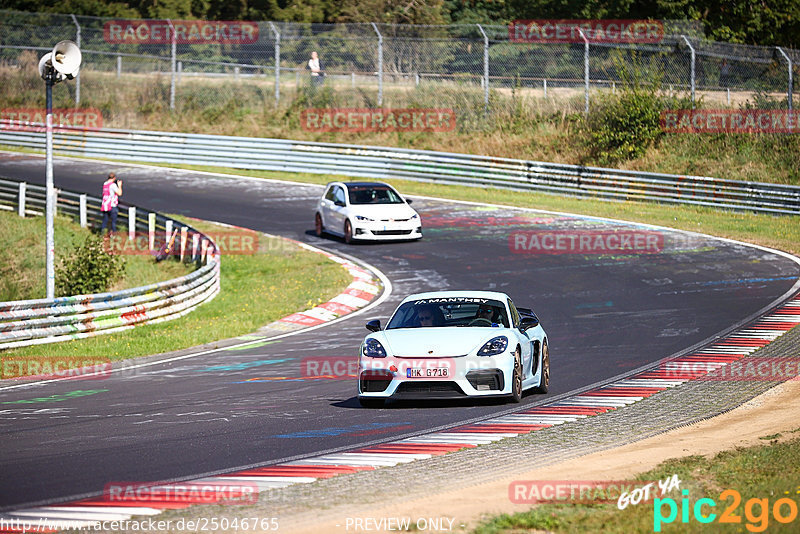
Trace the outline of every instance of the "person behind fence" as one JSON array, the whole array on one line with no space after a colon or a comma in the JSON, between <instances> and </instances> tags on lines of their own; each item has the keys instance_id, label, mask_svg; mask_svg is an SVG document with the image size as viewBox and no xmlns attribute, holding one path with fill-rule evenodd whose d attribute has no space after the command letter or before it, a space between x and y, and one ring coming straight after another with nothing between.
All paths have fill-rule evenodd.
<instances>
[{"instance_id":1,"label":"person behind fence","mask_svg":"<svg viewBox=\"0 0 800 534\"><path fill-rule=\"evenodd\" d=\"M311 57L308 62L307 67L310 71L312 87L317 87L323 83L325 74L323 66L316 51L311 51Z\"/></svg>"},{"instance_id":2,"label":"person behind fence","mask_svg":"<svg viewBox=\"0 0 800 534\"><path fill-rule=\"evenodd\" d=\"M103 219L101 228L101 232L107 228L110 219L110 231L117 232L117 221L119 197L122 195L122 181L116 177L115 173L111 172L103 185L102 194L101 211L103 215Z\"/></svg>"}]
</instances>

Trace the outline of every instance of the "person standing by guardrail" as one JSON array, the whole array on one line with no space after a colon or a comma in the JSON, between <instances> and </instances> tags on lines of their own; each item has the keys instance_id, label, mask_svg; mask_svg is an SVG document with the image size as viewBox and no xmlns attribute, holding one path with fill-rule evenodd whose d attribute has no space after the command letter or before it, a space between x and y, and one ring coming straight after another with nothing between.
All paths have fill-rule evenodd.
<instances>
[{"instance_id":1,"label":"person standing by guardrail","mask_svg":"<svg viewBox=\"0 0 800 534\"><path fill-rule=\"evenodd\" d=\"M102 192L101 211L103 215L103 219L101 228L101 232L107 228L110 219L110 231L117 232L117 221L119 197L122 195L122 181L116 177L115 173L111 172L103 185Z\"/></svg>"}]
</instances>

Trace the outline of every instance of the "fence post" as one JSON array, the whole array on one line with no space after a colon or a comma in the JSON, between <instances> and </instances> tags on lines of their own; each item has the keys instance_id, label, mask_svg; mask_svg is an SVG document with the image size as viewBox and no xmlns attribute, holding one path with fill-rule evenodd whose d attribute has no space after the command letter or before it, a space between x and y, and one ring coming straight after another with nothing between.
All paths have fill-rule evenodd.
<instances>
[{"instance_id":1,"label":"fence post","mask_svg":"<svg viewBox=\"0 0 800 534\"><path fill-rule=\"evenodd\" d=\"M177 65L177 82L180 83L182 78L183 62L178 60Z\"/></svg>"},{"instance_id":2,"label":"fence post","mask_svg":"<svg viewBox=\"0 0 800 534\"><path fill-rule=\"evenodd\" d=\"M415 86L418 87L420 83L420 75L417 71L417 73L415 73Z\"/></svg>"},{"instance_id":3,"label":"fence post","mask_svg":"<svg viewBox=\"0 0 800 534\"><path fill-rule=\"evenodd\" d=\"M200 263L207 263L207 259L208 241L206 238L203 238L201 242Z\"/></svg>"},{"instance_id":4,"label":"fence post","mask_svg":"<svg viewBox=\"0 0 800 534\"><path fill-rule=\"evenodd\" d=\"M356 86L355 81L355 72L351 72L351 88L355 89Z\"/></svg>"},{"instance_id":5,"label":"fence post","mask_svg":"<svg viewBox=\"0 0 800 534\"><path fill-rule=\"evenodd\" d=\"M484 30L480 24L476 24L484 38L484 73L483 82L485 111L488 112L489 98L489 42L488 37Z\"/></svg>"},{"instance_id":6,"label":"fence post","mask_svg":"<svg viewBox=\"0 0 800 534\"><path fill-rule=\"evenodd\" d=\"M192 261L197 263L198 259L199 234L193 232L192 237Z\"/></svg>"},{"instance_id":7,"label":"fence post","mask_svg":"<svg viewBox=\"0 0 800 534\"><path fill-rule=\"evenodd\" d=\"M170 28L171 52L171 72L170 95L170 110L175 110L175 96L176 74L176 58L177 38L175 29L170 19L166 19Z\"/></svg>"},{"instance_id":8,"label":"fence post","mask_svg":"<svg viewBox=\"0 0 800 534\"><path fill-rule=\"evenodd\" d=\"M117 78L121 78L122 64L122 59L121 55L116 57Z\"/></svg>"},{"instance_id":9,"label":"fence post","mask_svg":"<svg viewBox=\"0 0 800 534\"><path fill-rule=\"evenodd\" d=\"M547 78L543 79L543 95L546 100L547 97Z\"/></svg>"},{"instance_id":10,"label":"fence post","mask_svg":"<svg viewBox=\"0 0 800 534\"><path fill-rule=\"evenodd\" d=\"M689 49L691 56L690 78L691 96L692 107L694 110L695 104L695 84L696 62L696 54L695 49L685 35L681 35L682 39Z\"/></svg>"},{"instance_id":11,"label":"fence post","mask_svg":"<svg viewBox=\"0 0 800 534\"><path fill-rule=\"evenodd\" d=\"M781 47L776 47L777 50L783 57L787 63L788 67L788 83L787 96L788 108L791 112L793 108L793 64L791 59L785 52Z\"/></svg>"},{"instance_id":12,"label":"fence post","mask_svg":"<svg viewBox=\"0 0 800 534\"><path fill-rule=\"evenodd\" d=\"M148 224L149 246L150 251L154 250L155 246L155 238L156 214L152 212L148 214Z\"/></svg>"},{"instance_id":13,"label":"fence post","mask_svg":"<svg viewBox=\"0 0 800 534\"><path fill-rule=\"evenodd\" d=\"M87 226L87 195L82 193L79 197L79 218L80 226L84 228Z\"/></svg>"},{"instance_id":14,"label":"fence post","mask_svg":"<svg viewBox=\"0 0 800 534\"><path fill-rule=\"evenodd\" d=\"M376 25L373 21L372 26L378 37L378 90L377 105L382 107L383 101L383 38Z\"/></svg>"},{"instance_id":15,"label":"fence post","mask_svg":"<svg viewBox=\"0 0 800 534\"><path fill-rule=\"evenodd\" d=\"M128 208L128 232L129 232L128 236L129 240L135 240L136 222L136 206L132 206Z\"/></svg>"},{"instance_id":16,"label":"fence post","mask_svg":"<svg viewBox=\"0 0 800 534\"><path fill-rule=\"evenodd\" d=\"M275 59L274 57L275 65L274 69L275 75L275 97L276 107L279 103L280 97L280 34L275 26L270 20L269 24L275 36Z\"/></svg>"},{"instance_id":17,"label":"fence post","mask_svg":"<svg viewBox=\"0 0 800 534\"><path fill-rule=\"evenodd\" d=\"M19 194L18 209L18 213L19 217L25 217L26 195L26 182L19 182Z\"/></svg>"},{"instance_id":18,"label":"fence post","mask_svg":"<svg viewBox=\"0 0 800 534\"><path fill-rule=\"evenodd\" d=\"M165 242L169 242L173 229L173 221L168 219L165 224Z\"/></svg>"},{"instance_id":19,"label":"fence post","mask_svg":"<svg viewBox=\"0 0 800 534\"><path fill-rule=\"evenodd\" d=\"M584 78L585 106L584 113L589 114L589 77L590 73L589 68L589 59L590 55L589 45L589 41L583 30L579 28L578 30L584 42Z\"/></svg>"},{"instance_id":20,"label":"fence post","mask_svg":"<svg viewBox=\"0 0 800 534\"><path fill-rule=\"evenodd\" d=\"M72 19L76 27L76 45L80 50L81 44L81 28L79 24L75 15L71 14ZM80 81L80 70L76 77L75 105L78 106L80 103L80 90L81 86Z\"/></svg>"},{"instance_id":21,"label":"fence post","mask_svg":"<svg viewBox=\"0 0 800 534\"><path fill-rule=\"evenodd\" d=\"M188 228L185 226L181 226L181 233L180 256L180 261L182 262L184 261L187 244L187 236Z\"/></svg>"}]
</instances>

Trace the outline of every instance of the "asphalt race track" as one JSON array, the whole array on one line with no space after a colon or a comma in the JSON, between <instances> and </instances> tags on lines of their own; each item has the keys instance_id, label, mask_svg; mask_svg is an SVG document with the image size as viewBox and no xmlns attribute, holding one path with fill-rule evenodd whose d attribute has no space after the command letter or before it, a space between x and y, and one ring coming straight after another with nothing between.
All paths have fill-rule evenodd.
<instances>
[{"instance_id":1,"label":"asphalt race track","mask_svg":"<svg viewBox=\"0 0 800 534\"><path fill-rule=\"evenodd\" d=\"M393 294L379 308L332 325L245 350L222 350L192 358L140 368L102 380L54 382L39 386L0 390L0 510L101 492L108 482L166 481L256 464L264 465L370 441L384 440L493 415L511 406L498 402L395 403L382 410L361 409L355 397L355 379L303 379L300 362L309 356L355 356L369 318L385 320L401 298L412 292L448 289L493 289L509 293L517 305L534 307L549 335L552 364L551 397L599 382L676 353L734 326L782 296L800 276L798 265L786 257L722 240L591 219L418 199L413 204L423 217L425 239L419 242L347 246L339 240L313 236L313 209L322 187L211 176L185 171L55 159L56 187L98 194L105 176L112 169L124 180L125 201L167 213L184 214L278 234L359 258L383 271L393 283ZM44 184L44 158L0 153L0 175ZM632 254L602 254L580 247L613 234L647 245ZM568 246L550 254L540 253L547 236ZM527 395L523 407L542 401L545 396Z\"/></svg>"}]
</instances>

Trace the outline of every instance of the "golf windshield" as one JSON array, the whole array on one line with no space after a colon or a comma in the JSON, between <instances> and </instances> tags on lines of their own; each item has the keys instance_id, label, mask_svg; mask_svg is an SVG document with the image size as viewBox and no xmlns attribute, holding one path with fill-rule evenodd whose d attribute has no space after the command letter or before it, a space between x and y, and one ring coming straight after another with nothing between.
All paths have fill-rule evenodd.
<instances>
[{"instance_id":1,"label":"golf windshield","mask_svg":"<svg viewBox=\"0 0 800 534\"><path fill-rule=\"evenodd\" d=\"M375 204L403 204L404 200L392 189L386 186L348 186L350 205Z\"/></svg>"}]
</instances>

